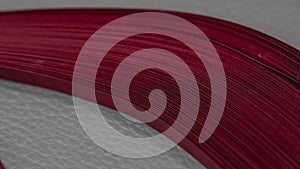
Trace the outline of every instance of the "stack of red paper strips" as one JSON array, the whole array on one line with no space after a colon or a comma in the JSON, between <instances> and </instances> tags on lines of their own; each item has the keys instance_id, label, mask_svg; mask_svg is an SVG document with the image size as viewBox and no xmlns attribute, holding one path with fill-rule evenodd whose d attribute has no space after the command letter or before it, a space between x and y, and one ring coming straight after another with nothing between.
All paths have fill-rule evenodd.
<instances>
[{"instance_id":1,"label":"stack of red paper strips","mask_svg":"<svg viewBox=\"0 0 300 169\"><path fill-rule=\"evenodd\" d=\"M202 30L208 37L216 49L224 66L227 84L227 91L226 104L223 116L218 127L212 136L204 143L198 143L198 137L210 107L211 95L211 87L207 73L203 65L183 43L172 38L156 34L142 34L130 37L120 42L111 49L99 67L96 83L96 93L99 104L115 109L111 95L111 82L114 71L124 58L134 52L146 48L161 48L172 52L181 58L191 69L196 79L200 90L201 106L196 122L187 136L179 145L183 148L208 168L300 168L300 54L298 50L269 36L245 27L213 18L196 15L174 12L166 12L186 19ZM72 95L72 78L74 66L82 47L92 34L104 25L119 17L138 12L145 12L145 10L101 9L67 9L65 10L55 10L12 12L0 13L0 77L7 79L36 85L67 93ZM159 119L147 124L161 132L173 123L177 116L180 105L180 97L177 84L171 76L158 70L150 70L141 73L132 80L130 91L130 101L140 109L148 110L149 106L148 96L151 91L158 88L165 92L167 99L166 109ZM194 37L193 33L175 25L170 31L179 31L185 36ZM82 65L82 76L89 76L90 65ZM119 31L114 32L107 36L108 40L118 36ZM141 27L145 24L141 22L132 27ZM82 80L82 85L94 82ZM182 120L182 129L186 122ZM201 52L205 54L205 48ZM185 115L189 117L189 111Z\"/></svg>"}]
</instances>

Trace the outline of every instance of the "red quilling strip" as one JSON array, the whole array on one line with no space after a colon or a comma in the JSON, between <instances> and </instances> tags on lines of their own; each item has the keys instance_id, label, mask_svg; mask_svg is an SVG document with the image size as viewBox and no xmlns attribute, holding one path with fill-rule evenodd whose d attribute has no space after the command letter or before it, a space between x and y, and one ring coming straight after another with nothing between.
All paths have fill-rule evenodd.
<instances>
[{"instance_id":1,"label":"red quilling strip","mask_svg":"<svg viewBox=\"0 0 300 169\"><path fill-rule=\"evenodd\" d=\"M299 87L300 81L300 51L266 35L242 26L216 19L202 16L175 12L163 11L183 18L191 22L203 31L211 41L219 54L225 70L227 85L226 107L221 122L212 137L204 143L200 144L198 138L209 108L211 99L211 88L206 70L200 60L194 59L194 53L190 51L188 47L172 38L154 34L141 34L125 39L114 46L106 56L98 69L102 76L96 76L96 94L99 99L97 103L115 109L111 96L111 79L115 69L127 56L136 51L146 48L160 48L168 50L181 57L188 65L195 75L200 91L201 104L199 114L195 124L189 134L179 145L183 148L208 168L300 168L300 145L300 119L299 115L300 93ZM147 12L147 10L101 9L68 9L64 10L55 10L12 12L0 13L0 77L7 79L36 85L60 91L72 95L72 77L75 62L82 47L91 35L104 25L115 19L130 14L140 12ZM130 89L130 98L132 103L140 109L149 109L148 95L151 90L161 88L166 94L168 103L165 111L159 119L147 124L161 132L172 125L177 116L180 105L180 97L178 93L178 87L172 78L166 74L153 70L147 72L143 72L133 79ZM80 79L81 84L87 87L93 82L88 80L89 74L92 68L87 64L82 66L81 77L87 77L87 79ZM173 26L169 31L181 31L183 36L188 36L191 42L195 41L193 33L183 27ZM180 119L181 125L178 131L186 130L185 124L189 122L190 112L186 111L186 119ZM123 32L116 30L107 35L108 40L119 36ZM129 31L131 27L143 26L142 22L135 25L127 25ZM170 22L157 18L148 18L163 22ZM205 47L200 52L207 55ZM171 59L164 62L173 63ZM132 62L133 66L140 63Z\"/></svg>"}]
</instances>

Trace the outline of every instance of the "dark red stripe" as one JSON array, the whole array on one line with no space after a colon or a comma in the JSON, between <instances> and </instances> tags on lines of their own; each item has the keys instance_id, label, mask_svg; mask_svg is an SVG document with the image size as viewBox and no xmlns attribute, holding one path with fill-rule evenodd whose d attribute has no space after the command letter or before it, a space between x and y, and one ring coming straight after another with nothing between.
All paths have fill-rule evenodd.
<instances>
[{"instance_id":1,"label":"dark red stripe","mask_svg":"<svg viewBox=\"0 0 300 169\"><path fill-rule=\"evenodd\" d=\"M0 169L5 169L3 164L0 159Z\"/></svg>"}]
</instances>

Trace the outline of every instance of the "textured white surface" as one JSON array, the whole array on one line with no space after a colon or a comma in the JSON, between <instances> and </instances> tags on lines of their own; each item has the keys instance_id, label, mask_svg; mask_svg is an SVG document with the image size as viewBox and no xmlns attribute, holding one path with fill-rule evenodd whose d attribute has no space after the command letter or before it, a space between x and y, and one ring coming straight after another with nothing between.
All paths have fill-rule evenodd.
<instances>
[{"instance_id":1,"label":"textured white surface","mask_svg":"<svg viewBox=\"0 0 300 169\"><path fill-rule=\"evenodd\" d=\"M77 119L72 103L72 99L70 96L49 90L8 81L0 80L0 158L5 164L7 169L22 169L57 168L66 169L70 168L74 169L79 168L89 169L98 168L128 168L132 169L139 168L170 168L174 169L195 168L201 168L204 167L180 148L176 147L169 151L159 156L148 159L140 159L136 160L119 157L105 151L92 142L83 131ZM275 0L183 0L109 0L0 0L0 11L27 9L59 8L68 7L116 7L137 8L160 9L174 10L211 16L235 22L256 29L280 39L299 49L300 47L300 0L284 0L286 1ZM105 115L114 128L127 134L136 137L153 135L157 133L147 126L131 123L120 116L115 112L102 108L105 112Z\"/></svg>"},{"instance_id":2,"label":"textured white surface","mask_svg":"<svg viewBox=\"0 0 300 169\"><path fill-rule=\"evenodd\" d=\"M11 82L10 81L0 80L0 136L0 157L7 169L37 169L41 168L80 169L112 168L137 169L155 169L164 168L166 169L203 168L196 160L177 146L169 151L159 156L143 159L131 159L117 156L105 151L94 143L89 138L84 132L78 121L74 110L71 96L41 88L28 85ZM120 132L133 137L143 137L157 134L157 132L143 124L137 124L130 122L114 111L101 107L109 123Z\"/></svg>"}]
</instances>

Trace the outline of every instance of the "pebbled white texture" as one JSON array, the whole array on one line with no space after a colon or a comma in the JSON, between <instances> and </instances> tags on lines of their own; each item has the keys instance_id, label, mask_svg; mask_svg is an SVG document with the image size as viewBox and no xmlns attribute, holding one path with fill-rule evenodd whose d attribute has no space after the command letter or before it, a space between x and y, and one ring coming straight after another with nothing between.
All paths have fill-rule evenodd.
<instances>
[{"instance_id":1,"label":"pebbled white texture","mask_svg":"<svg viewBox=\"0 0 300 169\"><path fill-rule=\"evenodd\" d=\"M110 168L123 169L158 169L162 168L167 169L204 168L201 164L178 146L159 156L145 159L130 159L114 155L102 149L89 139L79 123L74 110L71 96L65 94L42 88L24 84L3 80L0 79L0 152L0 158L8 169L100 169ZM100 106L110 124L119 131L123 133L135 137L150 136L158 133L144 124L137 124L129 121L113 110Z\"/></svg>"}]
</instances>

